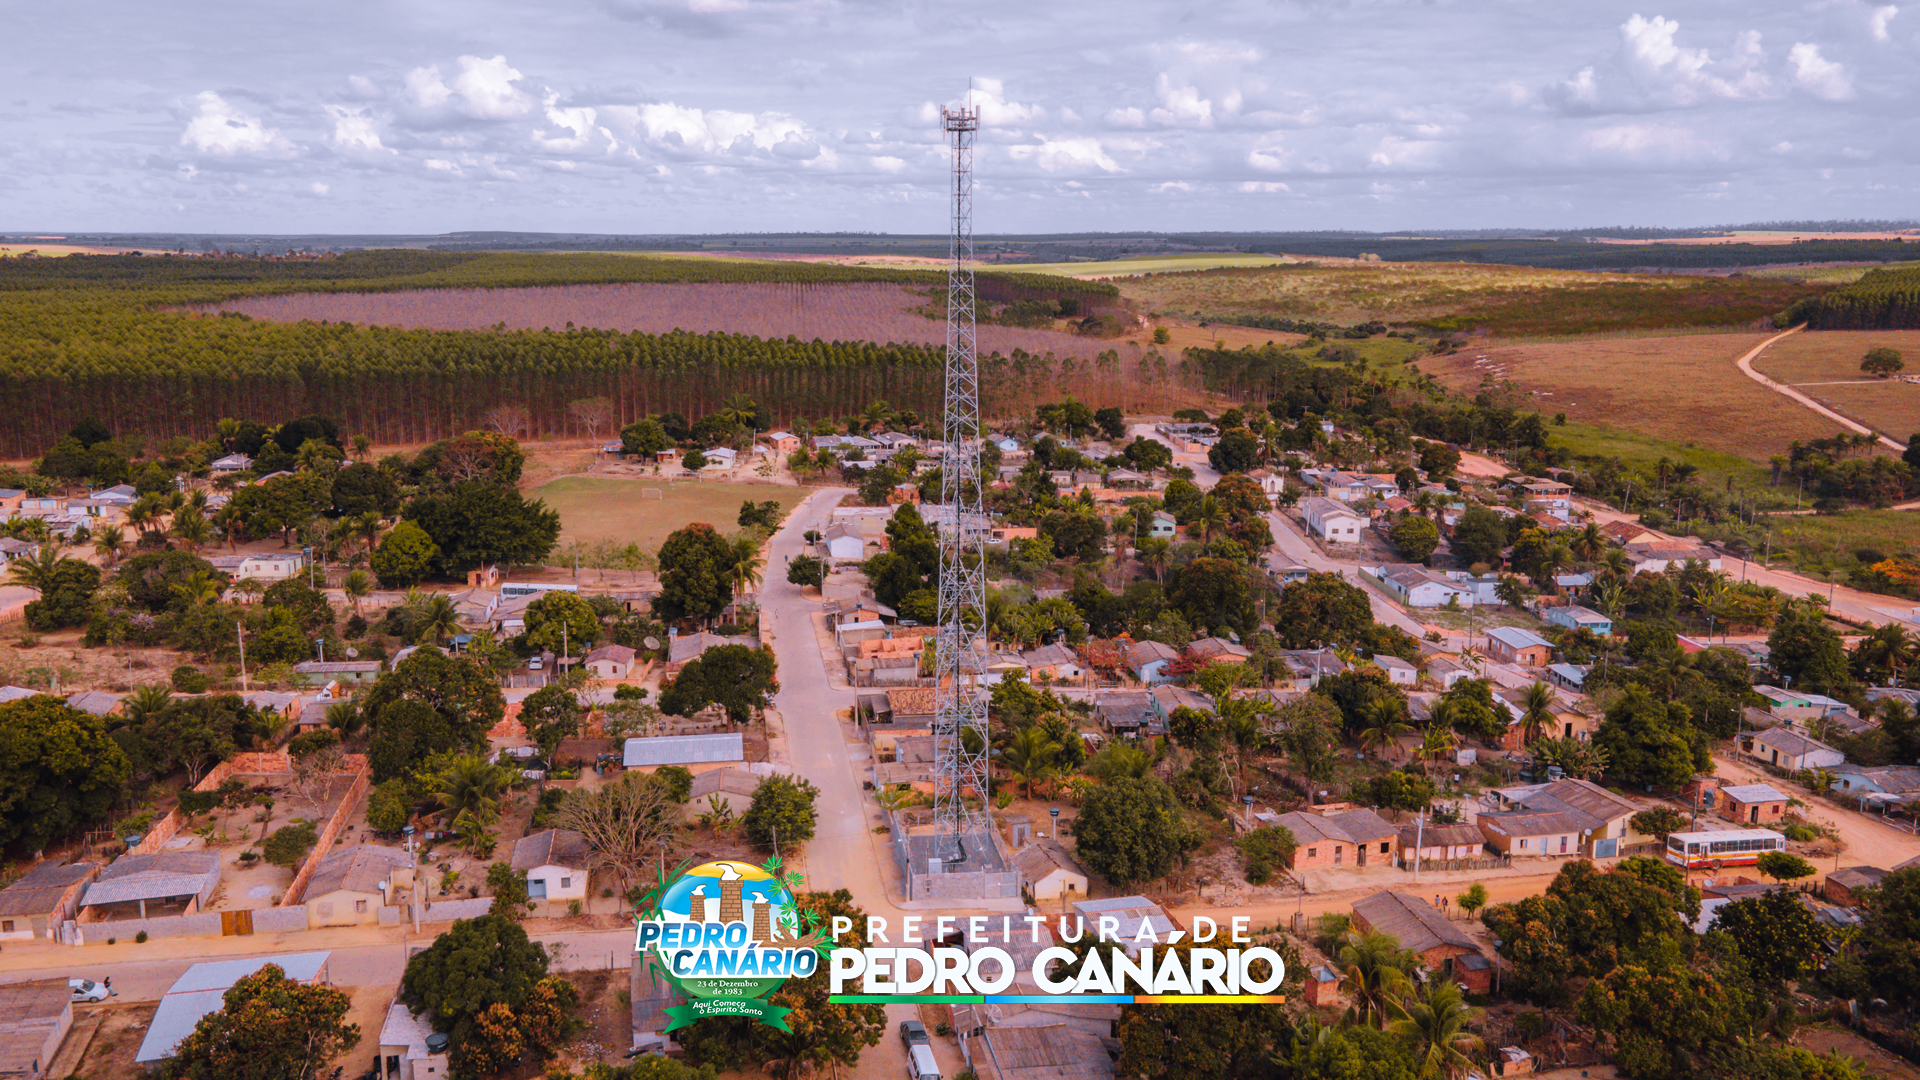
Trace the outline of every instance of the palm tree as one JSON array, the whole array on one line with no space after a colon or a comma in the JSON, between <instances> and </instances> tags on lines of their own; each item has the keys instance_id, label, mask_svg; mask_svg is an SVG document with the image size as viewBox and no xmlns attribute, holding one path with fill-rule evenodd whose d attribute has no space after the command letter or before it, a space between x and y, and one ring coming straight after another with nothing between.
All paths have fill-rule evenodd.
<instances>
[{"instance_id":1,"label":"palm tree","mask_svg":"<svg viewBox=\"0 0 1920 1080\"><path fill-rule=\"evenodd\" d=\"M758 405L748 395L737 393L727 398L718 411L718 415L733 426L736 432L743 430L752 430L756 425L759 409Z\"/></svg>"},{"instance_id":2,"label":"palm tree","mask_svg":"<svg viewBox=\"0 0 1920 1080\"><path fill-rule=\"evenodd\" d=\"M351 443L354 455L362 461L366 461L373 442L370 437L364 434L358 434L352 437Z\"/></svg>"},{"instance_id":3,"label":"palm tree","mask_svg":"<svg viewBox=\"0 0 1920 1080\"><path fill-rule=\"evenodd\" d=\"M1609 546L1607 537L1597 522L1589 522L1581 531L1573 536L1570 541L1570 548L1580 559L1590 564L1596 561Z\"/></svg>"},{"instance_id":4,"label":"palm tree","mask_svg":"<svg viewBox=\"0 0 1920 1080\"><path fill-rule=\"evenodd\" d=\"M1398 737L1411 733L1414 729L1404 722L1405 716L1399 699L1381 696L1370 700L1362 712L1362 725L1359 732L1358 741L1362 751L1385 753L1387 747L1391 746Z\"/></svg>"},{"instance_id":5,"label":"palm tree","mask_svg":"<svg viewBox=\"0 0 1920 1080\"><path fill-rule=\"evenodd\" d=\"M157 503L148 495L135 501L126 512L127 523L131 526L144 538L157 515Z\"/></svg>"},{"instance_id":6,"label":"palm tree","mask_svg":"<svg viewBox=\"0 0 1920 1080\"><path fill-rule=\"evenodd\" d=\"M1036 726L1031 726L1013 737L999 755L1000 760L1015 781L1024 783L1027 796L1031 800L1033 783L1037 780L1045 780L1053 774L1054 762L1061 750L1060 744L1052 741Z\"/></svg>"},{"instance_id":7,"label":"palm tree","mask_svg":"<svg viewBox=\"0 0 1920 1080\"><path fill-rule=\"evenodd\" d=\"M458 611L451 599L443 594L435 594L427 598L420 611L416 640L431 640L437 643L459 632L459 622Z\"/></svg>"},{"instance_id":8,"label":"palm tree","mask_svg":"<svg viewBox=\"0 0 1920 1080\"><path fill-rule=\"evenodd\" d=\"M60 558L57 544L49 541L41 543L36 553L30 558L16 558L8 564L12 581L16 584L33 589L44 597L54 584Z\"/></svg>"},{"instance_id":9,"label":"palm tree","mask_svg":"<svg viewBox=\"0 0 1920 1080\"><path fill-rule=\"evenodd\" d=\"M372 578L365 570L355 569L348 572L343 579L342 584L343 592L352 605L356 615L360 614L360 601L372 591Z\"/></svg>"},{"instance_id":10,"label":"palm tree","mask_svg":"<svg viewBox=\"0 0 1920 1080\"><path fill-rule=\"evenodd\" d=\"M1086 768L1090 774L1110 782L1117 780L1144 777L1150 772L1153 762L1151 756L1144 750L1124 743L1113 742L1090 760Z\"/></svg>"},{"instance_id":11,"label":"palm tree","mask_svg":"<svg viewBox=\"0 0 1920 1080\"><path fill-rule=\"evenodd\" d=\"M1170 563L1172 546L1171 541L1163 537L1148 537L1142 539L1137 546L1137 553L1141 562L1154 570L1157 581L1163 581L1164 572Z\"/></svg>"},{"instance_id":12,"label":"palm tree","mask_svg":"<svg viewBox=\"0 0 1920 1080\"><path fill-rule=\"evenodd\" d=\"M1418 1075L1422 1078L1463 1076L1474 1068L1474 1059L1468 1055L1484 1051L1484 1041L1465 1029L1481 1012L1467 1005L1457 983L1450 979L1437 978L1430 981L1419 994L1399 1010L1402 1017L1387 1025L1387 1030L1414 1043L1421 1060Z\"/></svg>"},{"instance_id":13,"label":"palm tree","mask_svg":"<svg viewBox=\"0 0 1920 1080\"><path fill-rule=\"evenodd\" d=\"M243 578L233 583L232 588L243 597L246 602L253 603L265 589L265 585L259 580L255 578Z\"/></svg>"},{"instance_id":14,"label":"palm tree","mask_svg":"<svg viewBox=\"0 0 1920 1080\"><path fill-rule=\"evenodd\" d=\"M1435 762L1442 762L1451 756L1457 748L1457 738L1451 729L1436 723L1425 730L1420 752L1421 756Z\"/></svg>"},{"instance_id":15,"label":"palm tree","mask_svg":"<svg viewBox=\"0 0 1920 1080\"><path fill-rule=\"evenodd\" d=\"M1619 581L1624 581L1632 575L1631 561L1626 551L1619 548L1609 548L1601 554L1598 566L1605 575Z\"/></svg>"},{"instance_id":16,"label":"palm tree","mask_svg":"<svg viewBox=\"0 0 1920 1080\"><path fill-rule=\"evenodd\" d=\"M205 516L195 509L186 506L174 515L172 526L173 535L186 543L190 553L195 553L210 539L212 528Z\"/></svg>"},{"instance_id":17,"label":"palm tree","mask_svg":"<svg viewBox=\"0 0 1920 1080\"><path fill-rule=\"evenodd\" d=\"M210 570L198 570L180 581L172 585L172 591L186 600L190 607L197 607L217 603L224 591L224 583Z\"/></svg>"},{"instance_id":18,"label":"palm tree","mask_svg":"<svg viewBox=\"0 0 1920 1080\"><path fill-rule=\"evenodd\" d=\"M238 510L230 503L217 509L211 519L219 532L220 537L230 544L230 553L237 553L237 542L242 529L242 519Z\"/></svg>"},{"instance_id":19,"label":"palm tree","mask_svg":"<svg viewBox=\"0 0 1920 1080\"><path fill-rule=\"evenodd\" d=\"M733 563L726 569L726 574L732 585L736 597L742 597L762 580L762 572L759 565L760 543L754 537L742 534L734 539L732 550Z\"/></svg>"},{"instance_id":20,"label":"palm tree","mask_svg":"<svg viewBox=\"0 0 1920 1080\"><path fill-rule=\"evenodd\" d=\"M507 770L490 763L482 756L472 755L456 759L439 777L434 797L445 809L449 819L453 820L470 811L484 813L507 787L509 782Z\"/></svg>"},{"instance_id":21,"label":"palm tree","mask_svg":"<svg viewBox=\"0 0 1920 1080\"><path fill-rule=\"evenodd\" d=\"M1574 553L1566 543L1555 542L1548 545L1542 557L1540 568L1542 584L1555 595L1559 595L1559 587L1555 578L1560 571L1572 565Z\"/></svg>"},{"instance_id":22,"label":"palm tree","mask_svg":"<svg viewBox=\"0 0 1920 1080\"><path fill-rule=\"evenodd\" d=\"M1543 683L1536 682L1527 687L1521 700L1524 710L1521 720L1523 741L1529 744L1537 740L1555 721L1556 696L1551 688Z\"/></svg>"},{"instance_id":23,"label":"palm tree","mask_svg":"<svg viewBox=\"0 0 1920 1080\"><path fill-rule=\"evenodd\" d=\"M1474 646L1468 645L1460 650L1459 655L1460 663L1478 676L1482 670L1485 663L1485 658L1482 652Z\"/></svg>"},{"instance_id":24,"label":"palm tree","mask_svg":"<svg viewBox=\"0 0 1920 1080\"><path fill-rule=\"evenodd\" d=\"M364 512L353 519L353 527L362 537L367 551L370 555L378 541L379 530L383 520L378 511L370 510Z\"/></svg>"},{"instance_id":25,"label":"palm tree","mask_svg":"<svg viewBox=\"0 0 1920 1080\"><path fill-rule=\"evenodd\" d=\"M1212 495L1207 495L1202 498L1189 525L1200 528L1202 544L1210 542L1213 533L1224 525L1227 519L1226 515L1217 498Z\"/></svg>"},{"instance_id":26,"label":"palm tree","mask_svg":"<svg viewBox=\"0 0 1920 1080\"><path fill-rule=\"evenodd\" d=\"M1397 941L1389 935L1373 933L1351 939L1340 951L1338 961L1343 991L1352 997L1353 1003L1346 1016L1347 1023L1381 1029L1386 1027L1394 996L1407 981L1407 971L1411 966L1411 956L1399 947Z\"/></svg>"},{"instance_id":27,"label":"palm tree","mask_svg":"<svg viewBox=\"0 0 1920 1080\"><path fill-rule=\"evenodd\" d=\"M1517 575L1503 575L1495 590L1496 596L1504 603L1517 610L1524 607L1528 592L1525 581Z\"/></svg>"},{"instance_id":28,"label":"palm tree","mask_svg":"<svg viewBox=\"0 0 1920 1080\"><path fill-rule=\"evenodd\" d=\"M96 552L104 558L109 566L116 564L121 548L125 542L124 530L113 524L104 524L93 535L93 544Z\"/></svg>"},{"instance_id":29,"label":"palm tree","mask_svg":"<svg viewBox=\"0 0 1920 1080\"><path fill-rule=\"evenodd\" d=\"M123 702L122 712L130 725L144 725L157 717L170 706L172 695L171 689L165 684L157 683L139 685Z\"/></svg>"},{"instance_id":30,"label":"palm tree","mask_svg":"<svg viewBox=\"0 0 1920 1080\"><path fill-rule=\"evenodd\" d=\"M1599 608L1610 617L1617 617L1624 606L1625 598L1624 586L1617 580L1610 580L1593 588L1592 599Z\"/></svg>"},{"instance_id":31,"label":"palm tree","mask_svg":"<svg viewBox=\"0 0 1920 1080\"><path fill-rule=\"evenodd\" d=\"M1869 670L1888 674L1897 679L1902 670L1914 658L1915 642L1898 623L1888 622L1869 632L1856 646L1853 657L1858 664Z\"/></svg>"}]
</instances>

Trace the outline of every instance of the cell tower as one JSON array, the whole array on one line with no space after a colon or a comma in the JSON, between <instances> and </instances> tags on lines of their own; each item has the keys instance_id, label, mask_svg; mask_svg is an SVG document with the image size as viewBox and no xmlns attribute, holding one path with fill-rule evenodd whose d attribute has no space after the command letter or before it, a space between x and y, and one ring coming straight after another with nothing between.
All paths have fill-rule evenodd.
<instances>
[{"instance_id":1,"label":"cell tower","mask_svg":"<svg viewBox=\"0 0 1920 1080\"><path fill-rule=\"evenodd\" d=\"M969 797L983 807L988 794L987 743L988 699L982 679L985 662L985 523L980 467L979 370L976 349L976 300L971 208L973 147L980 117L977 108L943 109L943 125L953 152L950 254L948 269L944 416L943 501L953 520L940 533L938 624L935 651L934 791L935 849L954 871L969 861L967 837L976 834L985 845L986 813L969 805Z\"/></svg>"}]
</instances>

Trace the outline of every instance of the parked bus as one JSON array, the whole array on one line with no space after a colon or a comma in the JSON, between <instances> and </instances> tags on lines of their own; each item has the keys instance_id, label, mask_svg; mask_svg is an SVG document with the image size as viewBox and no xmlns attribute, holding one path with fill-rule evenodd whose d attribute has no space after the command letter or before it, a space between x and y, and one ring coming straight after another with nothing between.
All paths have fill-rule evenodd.
<instances>
[{"instance_id":1,"label":"parked bus","mask_svg":"<svg viewBox=\"0 0 1920 1080\"><path fill-rule=\"evenodd\" d=\"M1762 853L1785 850L1786 840L1782 834L1769 830L1755 829L1672 833L1668 838L1666 854L1667 861L1692 869L1755 864Z\"/></svg>"}]
</instances>

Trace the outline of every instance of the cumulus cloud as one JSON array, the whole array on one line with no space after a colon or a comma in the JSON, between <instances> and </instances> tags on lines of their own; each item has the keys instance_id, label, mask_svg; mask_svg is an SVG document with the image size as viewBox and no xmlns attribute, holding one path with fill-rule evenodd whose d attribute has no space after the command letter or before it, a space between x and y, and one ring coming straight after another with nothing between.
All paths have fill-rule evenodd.
<instances>
[{"instance_id":1,"label":"cumulus cloud","mask_svg":"<svg viewBox=\"0 0 1920 1080\"><path fill-rule=\"evenodd\" d=\"M1137 106L1111 109L1105 116L1106 122L1113 126L1135 128L1143 128L1146 123L1146 113Z\"/></svg>"},{"instance_id":2,"label":"cumulus cloud","mask_svg":"<svg viewBox=\"0 0 1920 1080\"><path fill-rule=\"evenodd\" d=\"M1901 11L1896 5L1885 5L1874 8L1869 15L1869 30L1876 41L1885 42L1890 41L1889 23Z\"/></svg>"},{"instance_id":3,"label":"cumulus cloud","mask_svg":"<svg viewBox=\"0 0 1920 1080\"><path fill-rule=\"evenodd\" d=\"M1212 127L1213 122L1213 106L1211 101L1202 97L1197 89L1191 85L1175 84L1164 71L1159 77L1156 86L1161 105L1148 114L1154 123L1166 126Z\"/></svg>"},{"instance_id":4,"label":"cumulus cloud","mask_svg":"<svg viewBox=\"0 0 1920 1080\"><path fill-rule=\"evenodd\" d=\"M451 104L460 112L475 119L492 120L514 119L532 110L534 102L513 84L524 77L508 64L503 54L489 58L462 55L458 60L460 70L450 84L444 80L438 65L412 69L405 78L407 93L413 104L426 109L435 109Z\"/></svg>"},{"instance_id":5,"label":"cumulus cloud","mask_svg":"<svg viewBox=\"0 0 1920 1080\"><path fill-rule=\"evenodd\" d=\"M233 108L218 94L209 90L197 94L198 112L188 123L178 142L205 153L225 156L248 155L284 156L294 149L293 145L275 129L266 127L258 117L244 115Z\"/></svg>"},{"instance_id":6,"label":"cumulus cloud","mask_svg":"<svg viewBox=\"0 0 1920 1080\"><path fill-rule=\"evenodd\" d=\"M1008 156L1017 161L1031 160L1046 172L1085 172L1096 169L1103 172L1116 173L1123 171L1097 138L1081 137L1050 139L1043 137L1038 144L1014 146L1007 150Z\"/></svg>"},{"instance_id":7,"label":"cumulus cloud","mask_svg":"<svg viewBox=\"0 0 1920 1080\"><path fill-rule=\"evenodd\" d=\"M1796 43L1790 50L1788 55L1796 84L1815 96L1828 101L1841 101L1852 97L1851 79L1843 65L1827 60L1822 56L1818 45L1809 43Z\"/></svg>"},{"instance_id":8,"label":"cumulus cloud","mask_svg":"<svg viewBox=\"0 0 1920 1080\"><path fill-rule=\"evenodd\" d=\"M1753 29L1738 33L1726 57L1717 60L1708 49L1680 44L1681 23L1662 16L1648 18L1636 13L1618 28L1620 45L1606 64L1585 66L1550 90L1548 96L1573 112L1642 111L1649 109L1691 107L1713 99L1749 99L1765 96L1771 84L1761 65L1764 60L1761 34Z\"/></svg>"},{"instance_id":9,"label":"cumulus cloud","mask_svg":"<svg viewBox=\"0 0 1920 1080\"><path fill-rule=\"evenodd\" d=\"M769 151L792 136L812 141L805 125L793 117L770 112L755 114L681 106L671 101L634 106L608 106L604 112L646 142L668 149L706 154L759 150Z\"/></svg>"},{"instance_id":10,"label":"cumulus cloud","mask_svg":"<svg viewBox=\"0 0 1920 1080\"><path fill-rule=\"evenodd\" d=\"M570 136L549 137L539 133L534 134L536 139L545 149L555 151L575 151L584 149L592 142L595 135L606 130L595 126L596 110L587 106L564 108L557 107L558 94L550 94L545 103L545 116L553 127L570 131Z\"/></svg>"},{"instance_id":11,"label":"cumulus cloud","mask_svg":"<svg viewBox=\"0 0 1920 1080\"><path fill-rule=\"evenodd\" d=\"M1002 80L989 78L974 78L971 95L973 104L979 111L982 123L994 127L1009 127L1043 119L1045 115L1044 107L1009 100Z\"/></svg>"},{"instance_id":12,"label":"cumulus cloud","mask_svg":"<svg viewBox=\"0 0 1920 1080\"><path fill-rule=\"evenodd\" d=\"M1291 188L1286 183L1280 182L1254 181L1245 181L1238 185L1238 190L1247 193L1275 193L1290 192Z\"/></svg>"},{"instance_id":13,"label":"cumulus cloud","mask_svg":"<svg viewBox=\"0 0 1920 1080\"><path fill-rule=\"evenodd\" d=\"M351 150L394 152L383 145L374 119L364 114L362 110L335 105L327 105L325 110L335 123L331 141L338 147Z\"/></svg>"}]
</instances>

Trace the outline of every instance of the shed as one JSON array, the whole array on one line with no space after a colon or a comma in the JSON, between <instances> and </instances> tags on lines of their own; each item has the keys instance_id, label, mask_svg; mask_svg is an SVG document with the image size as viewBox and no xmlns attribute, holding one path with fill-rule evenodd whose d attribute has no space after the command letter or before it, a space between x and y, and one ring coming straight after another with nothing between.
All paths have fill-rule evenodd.
<instances>
[{"instance_id":1,"label":"shed","mask_svg":"<svg viewBox=\"0 0 1920 1080\"><path fill-rule=\"evenodd\" d=\"M449 1075L449 1061L444 1046L436 1053L429 1049L428 1042L435 1032L426 1017L416 1016L402 1003L396 1000L390 1006L379 1035L379 1055L376 1060L377 1080L442 1080Z\"/></svg>"},{"instance_id":2,"label":"shed","mask_svg":"<svg viewBox=\"0 0 1920 1080\"><path fill-rule=\"evenodd\" d=\"M529 898L533 900L583 900L587 897L590 873L588 844L580 832L563 829L550 829L526 836L515 843L511 858L512 869L525 873Z\"/></svg>"},{"instance_id":3,"label":"shed","mask_svg":"<svg viewBox=\"0 0 1920 1080\"><path fill-rule=\"evenodd\" d=\"M1731 821L1747 824L1769 824L1783 820L1790 798L1769 784L1755 784L1721 787L1720 792L1724 797L1723 812Z\"/></svg>"},{"instance_id":4,"label":"shed","mask_svg":"<svg viewBox=\"0 0 1920 1080\"><path fill-rule=\"evenodd\" d=\"M651 769L669 765L685 766L697 771L741 763L745 760L744 739L742 734L734 732L694 735L627 738L624 746L623 763L626 768Z\"/></svg>"},{"instance_id":5,"label":"shed","mask_svg":"<svg viewBox=\"0 0 1920 1080\"><path fill-rule=\"evenodd\" d=\"M0 1077L40 1080L50 1069L73 1023L72 994L66 978L56 978L0 985Z\"/></svg>"},{"instance_id":6,"label":"shed","mask_svg":"<svg viewBox=\"0 0 1920 1080\"><path fill-rule=\"evenodd\" d=\"M97 716L105 717L117 713L125 695L103 691L86 691L72 695L66 702L69 707Z\"/></svg>"},{"instance_id":7,"label":"shed","mask_svg":"<svg viewBox=\"0 0 1920 1080\"><path fill-rule=\"evenodd\" d=\"M201 1018L224 1007L224 995L235 983L271 964L280 968L285 977L307 985L330 983L329 952L311 952L194 964L183 973L161 999L135 1058L136 1064L151 1065L171 1056L179 1043L192 1033Z\"/></svg>"},{"instance_id":8,"label":"shed","mask_svg":"<svg viewBox=\"0 0 1920 1080\"><path fill-rule=\"evenodd\" d=\"M1086 895L1088 891L1088 874L1064 847L1052 839L1042 839L1027 845L1015 854L1012 861L1028 891L1036 901L1060 897L1063 893Z\"/></svg>"},{"instance_id":9,"label":"shed","mask_svg":"<svg viewBox=\"0 0 1920 1080\"><path fill-rule=\"evenodd\" d=\"M84 891L82 922L92 922L107 918L115 906L137 905L140 919L147 918L149 901L182 904L185 915L199 911L210 898L221 877L219 855L208 852L160 852L123 856L102 870L97 879Z\"/></svg>"}]
</instances>

